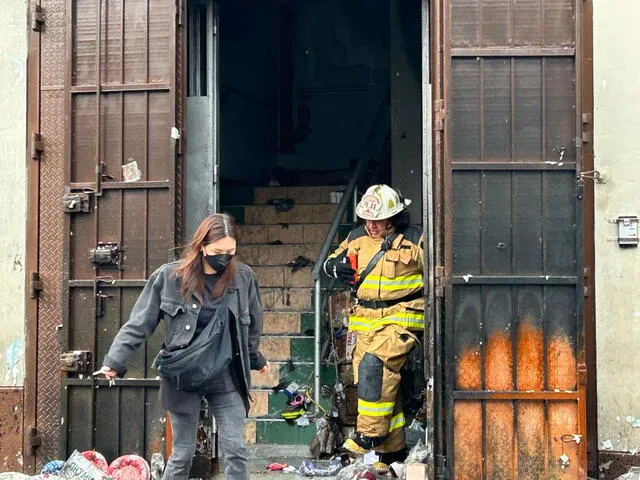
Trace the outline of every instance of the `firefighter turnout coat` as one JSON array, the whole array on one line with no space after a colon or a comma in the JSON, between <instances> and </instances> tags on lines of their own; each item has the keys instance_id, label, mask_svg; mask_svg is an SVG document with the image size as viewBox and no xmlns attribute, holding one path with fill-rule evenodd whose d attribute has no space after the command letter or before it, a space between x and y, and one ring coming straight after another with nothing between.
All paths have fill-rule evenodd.
<instances>
[{"instance_id":1,"label":"firefighter turnout coat","mask_svg":"<svg viewBox=\"0 0 640 480\"><path fill-rule=\"evenodd\" d=\"M404 448L404 420L399 393L401 376L400 371L406 362L408 354L419 341L413 331L424 331L423 269L424 259L422 231L415 227L408 227L397 234L389 248L362 282L356 292L356 303L353 307L349 319L349 329L358 333L353 356L354 379L358 387L358 408L357 433L371 440L378 452L395 452ZM357 273L361 275L372 259L381 249L384 239L371 237L363 224L351 232L346 239L330 257L340 259L354 254L357 258ZM391 229L386 236L394 234Z\"/></svg>"}]
</instances>

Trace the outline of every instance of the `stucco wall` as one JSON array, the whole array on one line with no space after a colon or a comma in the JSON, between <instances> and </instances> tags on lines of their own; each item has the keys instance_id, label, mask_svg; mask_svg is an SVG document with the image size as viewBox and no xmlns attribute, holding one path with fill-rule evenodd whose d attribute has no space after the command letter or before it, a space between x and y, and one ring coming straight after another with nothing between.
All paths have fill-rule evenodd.
<instances>
[{"instance_id":1,"label":"stucco wall","mask_svg":"<svg viewBox=\"0 0 640 480\"><path fill-rule=\"evenodd\" d=\"M22 385L24 377L24 277L26 190L25 148L26 108L27 4L26 0L3 0L0 18L0 163L2 167L0 177L0 259L0 335L0 386Z\"/></svg>"},{"instance_id":2,"label":"stucco wall","mask_svg":"<svg viewBox=\"0 0 640 480\"><path fill-rule=\"evenodd\" d=\"M594 0L594 4L595 164L596 169L607 174L608 180L606 184L595 186L596 214L595 222L597 327L598 417L600 449L605 441L610 440L614 450L622 451L640 448L640 429L632 426L626 417L640 418L640 248L622 249L611 239L616 236L616 225L608 222L620 215L640 215L640 64L637 60L640 49L640 36L637 23L640 16L640 3L636 0Z\"/></svg>"}]
</instances>

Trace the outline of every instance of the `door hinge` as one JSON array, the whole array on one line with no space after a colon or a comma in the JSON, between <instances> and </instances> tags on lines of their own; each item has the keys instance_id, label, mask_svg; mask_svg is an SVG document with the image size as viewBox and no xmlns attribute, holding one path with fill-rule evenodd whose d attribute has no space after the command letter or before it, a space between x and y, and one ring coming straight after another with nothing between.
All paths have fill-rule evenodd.
<instances>
[{"instance_id":1,"label":"door hinge","mask_svg":"<svg viewBox=\"0 0 640 480\"><path fill-rule=\"evenodd\" d=\"M184 21L184 0L176 0L176 9L177 25L182 28Z\"/></svg>"},{"instance_id":2,"label":"door hinge","mask_svg":"<svg viewBox=\"0 0 640 480\"><path fill-rule=\"evenodd\" d=\"M44 150L44 144L41 133L33 132L31 136L31 159L39 161L41 160L42 153Z\"/></svg>"},{"instance_id":3,"label":"door hinge","mask_svg":"<svg viewBox=\"0 0 640 480\"><path fill-rule=\"evenodd\" d=\"M40 32L42 31L42 27L45 23L45 19L44 14L40 5L35 4L31 3L31 27L33 31Z\"/></svg>"},{"instance_id":4,"label":"door hinge","mask_svg":"<svg viewBox=\"0 0 640 480\"><path fill-rule=\"evenodd\" d=\"M444 480L448 478L447 465L447 458L443 455L436 455L435 457L436 471L435 478Z\"/></svg>"},{"instance_id":5,"label":"door hinge","mask_svg":"<svg viewBox=\"0 0 640 480\"><path fill-rule=\"evenodd\" d=\"M586 364L584 363L578 363L577 367L578 381L579 385L583 386L587 384L587 371Z\"/></svg>"},{"instance_id":6,"label":"door hinge","mask_svg":"<svg viewBox=\"0 0 640 480\"><path fill-rule=\"evenodd\" d=\"M41 446L42 444L42 437L40 431L35 427L31 427L30 431L29 432L29 443L32 448L35 449Z\"/></svg>"},{"instance_id":7,"label":"door hinge","mask_svg":"<svg viewBox=\"0 0 640 480\"><path fill-rule=\"evenodd\" d=\"M588 267L584 267L583 273L584 283L584 288L583 286L584 293L584 297L589 297L590 295L590 289L588 285L589 275L590 271Z\"/></svg>"},{"instance_id":8,"label":"door hinge","mask_svg":"<svg viewBox=\"0 0 640 480\"><path fill-rule=\"evenodd\" d=\"M31 298L34 299L39 298L40 293L43 289L43 282L40 277L39 272L32 272L30 280Z\"/></svg>"},{"instance_id":9,"label":"door hinge","mask_svg":"<svg viewBox=\"0 0 640 480\"><path fill-rule=\"evenodd\" d=\"M444 266L435 266L435 289L434 293L436 298L444 298Z\"/></svg>"},{"instance_id":10,"label":"door hinge","mask_svg":"<svg viewBox=\"0 0 640 480\"><path fill-rule=\"evenodd\" d=\"M445 100L441 99L434 102L434 130L439 131L444 131L445 116L444 105L444 101Z\"/></svg>"}]
</instances>

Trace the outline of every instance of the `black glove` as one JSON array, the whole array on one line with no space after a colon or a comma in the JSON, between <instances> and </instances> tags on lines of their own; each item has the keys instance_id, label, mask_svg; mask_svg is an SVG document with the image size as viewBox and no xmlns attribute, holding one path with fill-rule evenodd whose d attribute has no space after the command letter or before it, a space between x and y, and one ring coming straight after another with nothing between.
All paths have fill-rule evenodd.
<instances>
[{"instance_id":1,"label":"black glove","mask_svg":"<svg viewBox=\"0 0 640 480\"><path fill-rule=\"evenodd\" d=\"M326 273L330 276L346 284L355 284L355 276L357 272L353 269L349 263L343 263L343 260L339 257L335 257L327 260L324 267Z\"/></svg>"}]
</instances>

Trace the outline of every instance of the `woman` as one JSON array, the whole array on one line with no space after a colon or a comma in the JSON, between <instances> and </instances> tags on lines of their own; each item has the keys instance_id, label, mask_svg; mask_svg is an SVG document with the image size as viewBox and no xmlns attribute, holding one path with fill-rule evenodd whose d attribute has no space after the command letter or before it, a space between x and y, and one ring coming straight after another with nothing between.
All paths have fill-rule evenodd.
<instances>
[{"instance_id":1,"label":"woman","mask_svg":"<svg viewBox=\"0 0 640 480\"><path fill-rule=\"evenodd\" d=\"M226 479L249 479L247 454L243 441L245 420L249 407L250 369L269 372L270 367L258 349L263 320L263 312L256 277L253 271L235 258L237 246L233 218L225 214L215 214L205 219L196 231L181 260L163 265L152 274L132 310L129 321L118 332L99 372L111 379L125 374L127 362L139 346L150 337L161 320L165 322L165 334L163 348L154 363L161 373L160 397L163 407L169 412L173 436L172 452L163 475L163 479L187 479L195 451L201 398L206 397L218 426L219 444L223 454Z\"/></svg>"}]
</instances>

